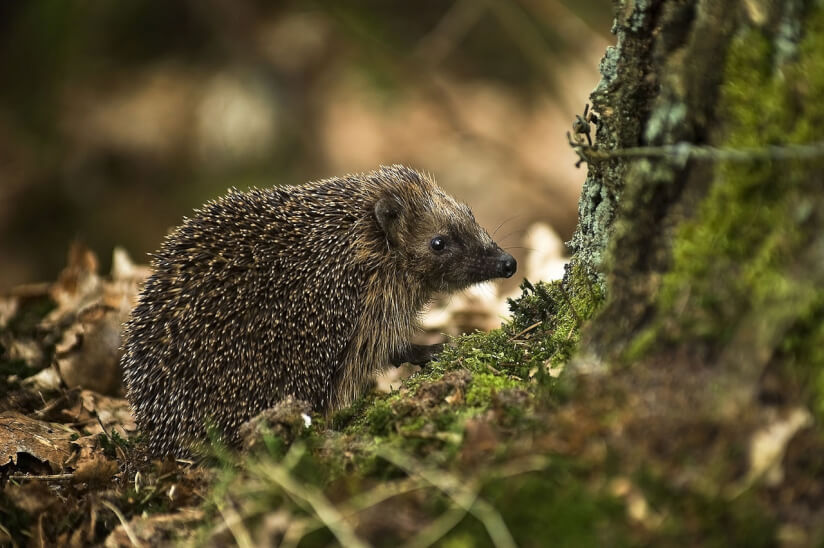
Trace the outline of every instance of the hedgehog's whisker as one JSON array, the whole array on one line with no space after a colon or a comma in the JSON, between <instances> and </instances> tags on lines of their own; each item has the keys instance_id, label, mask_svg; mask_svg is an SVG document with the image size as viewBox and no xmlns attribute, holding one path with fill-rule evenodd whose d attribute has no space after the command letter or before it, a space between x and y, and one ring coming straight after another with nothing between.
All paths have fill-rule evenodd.
<instances>
[{"instance_id":1,"label":"hedgehog's whisker","mask_svg":"<svg viewBox=\"0 0 824 548\"><path fill-rule=\"evenodd\" d=\"M495 235L500 228L505 224L523 215L521 214L517 214L515 215L510 217L501 222L493 232L492 237L494 238Z\"/></svg>"},{"instance_id":2,"label":"hedgehog's whisker","mask_svg":"<svg viewBox=\"0 0 824 548\"><path fill-rule=\"evenodd\" d=\"M507 234L503 237L500 240L501 243L505 242L507 238L517 234L522 234L526 232L526 229L520 229L511 232Z\"/></svg>"}]
</instances>

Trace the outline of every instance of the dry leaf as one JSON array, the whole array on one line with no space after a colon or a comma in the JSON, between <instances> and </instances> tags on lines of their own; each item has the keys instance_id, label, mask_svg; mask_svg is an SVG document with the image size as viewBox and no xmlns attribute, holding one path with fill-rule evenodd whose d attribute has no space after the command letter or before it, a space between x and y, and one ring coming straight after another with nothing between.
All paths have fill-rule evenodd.
<instances>
[{"instance_id":1,"label":"dry leaf","mask_svg":"<svg viewBox=\"0 0 824 548\"><path fill-rule=\"evenodd\" d=\"M73 483L88 483L90 487L98 487L106 484L118 471L118 466L117 462L108 459L98 453L91 458L79 463L72 479Z\"/></svg>"},{"instance_id":2,"label":"dry leaf","mask_svg":"<svg viewBox=\"0 0 824 548\"><path fill-rule=\"evenodd\" d=\"M70 438L78 433L74 430L64 425L36 420L14 412L0 413L0 462L4 466L10 463L15 467L18 463L19 454L27 454L41 462L48 463L53 472L58 472L71 454Z\"/></svg>"}]
</instances>

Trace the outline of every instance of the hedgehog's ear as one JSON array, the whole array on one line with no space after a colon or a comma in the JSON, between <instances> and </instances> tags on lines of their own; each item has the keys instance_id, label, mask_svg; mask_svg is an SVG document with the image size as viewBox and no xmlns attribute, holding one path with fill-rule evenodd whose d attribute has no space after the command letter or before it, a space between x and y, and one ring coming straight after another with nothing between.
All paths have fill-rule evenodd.
<instances>
[{"instance_id":1,"label":"hedgehog's ear","mask_svg":"<svg viewBox=\"0 0 824 548\"><path fill-rule=\"evenodd\" d=\"M379 199L374 207L375 215L378 224L389 242L395 246L398 242L398 232L402 210L402 206L394 196L388 195Z\"/></svg>"}]
</instances>

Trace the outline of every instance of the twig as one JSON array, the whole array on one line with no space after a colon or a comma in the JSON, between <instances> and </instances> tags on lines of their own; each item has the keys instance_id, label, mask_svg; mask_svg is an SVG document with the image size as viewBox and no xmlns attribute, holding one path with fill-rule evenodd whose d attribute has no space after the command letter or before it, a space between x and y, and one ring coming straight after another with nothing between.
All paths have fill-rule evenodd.
<instances>
[{"instance_id":1,"label":"twig","mask_svg":"<svg viewBox=\"0 0 824 548\"><path fill-rule=\"evenodd\" d=\"M142 547L142 545L122 513L115 505L104 499L101 499L101 503L114 513L120 522L126 534L133 546L138 547Z\"/></svg>"},{"instance_id":2,"label":"twig","mask_svg":"<svg viewBox=\"0 0 824 548\"><path fill-rule=\"evenodd\" d=\"M323 525L318 519L311 517L304 519L294 519L294 516L287 526L284 532L280 543L279 548L296 548L305 536L321 528Z\"/></svg>"},{"instance_id":3,"label":"twig","mask_svg":"<svg viewBox=\"0 0 824 548\"><path fill-rule=\"evenodd\" d=\"M543 323L542 321L539 321L535 323L524 329L518 333L509 338L510 342L511 341L521 336L534 329Z\"/></svg>"},{"instance_id":4,"label":"twig","mask_svg":"<svg viewBox=\"0 0 824 548\"><path fill-rule=\"evenodd\" d=\"M380 483L368 491L357 494L337 506L344 517L349 518L388 499L421 489L430 484L424 478L410 477L402 480ZM468 512L465 508L459 507L448 511L441 515L415 536L404 544L402 548L411 548L428 547L453 529ZM503 466L490 470L490 476L500 479L545 469L549 463L549 459L542 456L530 456L509 463ZM302 538L324 526L318 518L311 517L307 519L294 519L290 522L281 544L281 548L292 548L298 545ZM472 505L477 501L477 493L473 491Z\"/></svg>"},{"instance_id":5,"label":"twig","mask_svg":"<svg viewBox=\"0 0 824 548\"><path fill-rule=\"evenodd\" d=\"M672 158L684 162L689 159L737 162L750 162L754 160L774 160L778 161L812 159L824 157L824 141L798 144L766 145L757 147L725 148L706 145L697 145L685 142L669 145L650 147L633 147L610 150L602 149L574 141L569 133L567 133L569 143L582 160L588 163L596 163L618 158Z\"/></svg>"},{"instance_id":6,"label":"twig","mask_svg":"<svg viewBox=\"0 0 824 548\"><path fill-rule=\"evenodd\" d=\"M390 481L379 484L366 492L358 493L339 505L339 512L348 519L362 511L377 505L393 497L418 490L428 485L422 480L410 478L398 481ZM297 545L303 537L321 528L325 525L315 517L300 521L294 519L288 527L281 544L281 548L290 548Z\"/></svg>"},{"instance_id":7,"label":"twig","mask_svg":"<svg viewBox=\"0 0 824 548\"><path fill-rule=\"evenodd\" d=\"M10 531L1 523L0 524L0 532L1 532L11 541L13 548L17 548L18 544L14 541Z\"/></svg>"},{"instance_id":8,"label":"twig","mask_svg":"<svg viewBox=\"0 0 824 548\"><path fill-rule=\"evenodd\" d=\"M44 417L53 410L67 401L66 395L61 395L54 398L49 402L45 404L43 408L34 412L34 416L37 418L42 418Z\"/></svg>"},{"instance_id":9,"label":"twig","mask_svg":"<svg viewBox=\"0 0 824 548\"><path fill-rule=\"evenodd\" d=\"M342 510L342 514L349 516L378 504L393 497L421 489L426 484L422 481L414 478L407 478L402 480L384 482L377 485L368 491L356 494L340 505Z\"/></svg>"},{"instance_id":10,"label":"twig","mask_svg":"<svg viewBox=\"0 0 824 548\"><path fill-rule=\"evenodd\" d=\"M66 474L42 475L35 475L17 474L8 476L9 479L18 480L23 480L27 479L38 480L50 481L55 480L67 480L73 478L75 474L68 473Z\"/></svg>"}]
</instances>

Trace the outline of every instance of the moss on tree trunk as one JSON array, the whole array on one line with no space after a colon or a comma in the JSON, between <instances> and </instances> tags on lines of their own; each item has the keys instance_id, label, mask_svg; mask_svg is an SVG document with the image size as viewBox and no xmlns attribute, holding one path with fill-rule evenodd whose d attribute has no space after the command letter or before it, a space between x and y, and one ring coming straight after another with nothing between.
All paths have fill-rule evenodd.
<instances>
[{"instance_id":1,"label":"moss on tree trunk","mask_svg":"<svg viewBox=\"0 0 824 548\"><path fill-rule=\"evenodd\" d=\"M614 441L625 459L672 489L676 469L679 485L724 501L745 493L767 505L784 528L799 507L821 518L824 429L824 159L756 152L725 161L724 150L756 151L824 141L824 9L823 2L695 1L676 2L616 2L617 45L602 60L603 79L590 98L599 116L596 149L606 150L686 144L720 148L722 153L690 157L687 153L591 161L580 205L573 263L583 266L605 289L607 302L583 331L577 370L602 374L582 376L586 397L615 397L636 403L623 407L623 437ZM790 440L768 466L760 461L759 435L786 427Z\"/></svg>"},{"instance_id":2,"label":"moss on tree trunk","mask_svg":"<svg viewBox=\"0 0 824 548\"><path fill-rule=\"evenodd\" d=\"M635 160L617 159L591 166L582 203L576 258L606 276L608 302L587 333L586 346L602 357L652 363L669 354L688 354L717 365L726 387L753 397L766 366L789 367L819 408L822 362L812 349L820 347L820 334L813 326L821 325L824 266L822 159L737 161L691 160L676 156ZM618 47L604 58L604 79L592 96L599 114L598 147L616 148L689 143L736 149L824 140L824 15L820 2L783 2L691 2L618 3ZM589 215L609 202L614 215ZM613 189L593 197L592 188ZM608 260L599 259L606 248ZM604 218L601 224L587 221Z\"/></svg>"}]
</instances>

